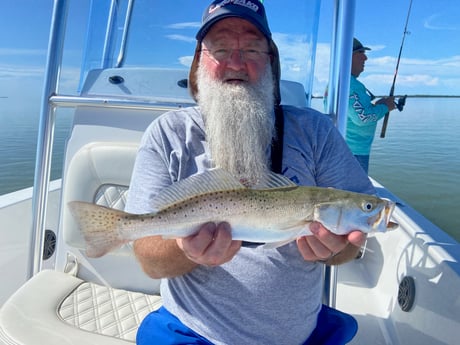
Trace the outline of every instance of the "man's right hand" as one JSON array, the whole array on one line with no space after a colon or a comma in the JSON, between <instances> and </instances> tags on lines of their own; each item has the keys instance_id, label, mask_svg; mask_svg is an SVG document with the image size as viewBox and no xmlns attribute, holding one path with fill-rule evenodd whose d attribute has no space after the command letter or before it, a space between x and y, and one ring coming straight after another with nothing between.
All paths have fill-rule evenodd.
<instances>
[{"instance_id":1,"label":"man's right hand","mask_svg":"<svg viewBox=\"0 0 460 345\"><path fill-rule=\"evenodd\" d=\"M217 266L225 263L231 260L241 247L241 241L236 241L232 240L231 229L230 225L226 222L220 223L217 225L213 222L202 225L198 231L194 234L185 238L180 238L176 240L178 246L184 253L188 259L198 264L208 266Z\"/></svg>"},{"instance_id":2,"label":"man's right hand","mask_svg":"<svg viewBox=\"0 0 460 345\"><path fill-rule=\"evenodd\" d=\"M388 97L382 98L377 101L376 104L384 104L388 107L389 111L395 110L396 106L394 99L394 96L390 96Z\"/></svg>"}]
</instances>

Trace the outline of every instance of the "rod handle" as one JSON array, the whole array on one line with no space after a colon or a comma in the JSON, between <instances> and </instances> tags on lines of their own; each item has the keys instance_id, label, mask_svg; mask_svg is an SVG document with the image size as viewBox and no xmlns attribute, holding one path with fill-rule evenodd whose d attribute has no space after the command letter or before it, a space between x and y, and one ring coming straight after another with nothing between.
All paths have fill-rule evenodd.
<instances>
[{"instance_id":1,"label":"rod handle","mask_svg":"<svg viewBox=\"0 0 460 345\"><path fill-rule=\"evenodd\" d=\"M385 138L386 130L388 123L389 117L389 113L388 111L385 115L383 122L382 128L381 129L380 138Z\"/></svg>"}]
</instances>

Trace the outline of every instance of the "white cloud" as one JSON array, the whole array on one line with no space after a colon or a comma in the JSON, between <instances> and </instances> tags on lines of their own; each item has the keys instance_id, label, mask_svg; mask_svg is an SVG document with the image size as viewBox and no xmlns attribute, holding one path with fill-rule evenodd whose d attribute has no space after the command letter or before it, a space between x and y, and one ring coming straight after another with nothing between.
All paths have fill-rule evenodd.
<instances>
[{"instance_id":1,"label":"white cloud","mask_svg":"<svg viewBox=\"0 0 460 345\"><path fill-rule=\"evenodd\" d=\"M201 23L199 22L183 22L181 23L177 23L169 25L166 26L167 29L178 30L185 30L192 29L195 33L199 27L200 29ZM181 41L185 42L192 43L196 42L196 38L192 35L170 34L166 35L166 37L172 40L177 41Z\"/></svg>"},{"instance_id":2,"label":"white cloud","mask_svg":"<svg viewBox=\"0 0 460 345\"><path fill-rule=\"evenodd\" d=\"M455 31L460 29L457 19L455 21L451 20L450 22L448 13L435 13L430 16L424 20L424 26L426 29L433 30L444 30Z\"/></svg>"},{"instance_id":3,"label":"white cloud","mask_svg":"<svg viewBox=\"0 0 460 345\"><path fill-rule=\"evenodd\" d=\"M38 67L19 65L0 65L0 79L22 78L41 77L43 76L44 68L42 67Z\"/></svg>"},{"instance_id":4,"label":"white cloud","mask_svg":"<svg viewBox=\"0 0 460 345\"><path fill-rule=\"evenodd\" d=\"M179 62L183 65L189 68L191 65L193 60L193 56L184 56L179 58Z\"/></svg>"},{"instance_id":5,"label":"white cloud","mask_svg":"<svg viewBox=\"0 0 460 345\"><path fill-rule=\"evenodd\" d=\"M329 73L330 50L330 45L323 43L318 43L316 51L315 68L315 76L317 80L323 83L328 83Z\"/></svg>"},{"instance_id":6,"label":"white cloud","mask_svg":"<svg viewBox=\"0 0 460 345\"><path fill-rule=\"evenodd\" d=\"M276 43L279 50L282 70L282 78L299 82L303 84L307 82L306 78L310 73L310 57L311 53L309 44L304 35L273 33L273 38Z\"/></svg>"},{"instance_id":7,"label":"white cloud","mask_svg":"<svg viewBox=\"0 0 460 345\"><path fill-rule=\"evenodd\" d=\"M166 28L173 29L196 29L201 27L201 23L199 22L184 22L182 23L177 23L166 26Z\"/></svg>"},{"instance_id":8,"label":"white cloud","mask_svg":"<svg viewBox=\"0 0 460 345\"><path fill-rule=\"evenodd\" d=\"M190 43L192 43L196 42L196 41L195 37L188 36L184 35L174 34L170 34L172 35L166 35L166 37L172 40L177 41L182 41Z\"/></svg>"},{"instance_id":9,"label":"white cloud","mask_svg":"<svg viewBox=\"0 0 460 345\"><path fill-rule=\"evenodd\" d=\"M0 65L0 95L16 93L22 97L22 96L26 94L28 95L36 93L40 94L44 83L44 67L40 67L17 65ZM66 94L74 94L77 92L80 75L80 68L66 66L66 67L61 70L59 85L60 92ZM17 90L13 92L12 90Z\"/></svg>"},{"instance_id":10,"label":"white cloud","mask_svg":"<svg viewBox=\"0 0 460 345\"><path fill-rule=\"evenodd\" d=\"M387 47L384 45L365 45L370 48L372 52L384 50Z\"/></svg>"},{"instance_id":11,"label":"white cloud","mask_svg":"<svg viewBox=\"0 0 460 345\"><path fill-rule=\"evenodd\" d=\"M400 85L407 85L411 87L415 85L435 86L439 85L440 81L439 77L435 77L430 75L424 74L419 74L417 75L403 75L399 76L397 80Z\"/></svg>"}]
</instances>

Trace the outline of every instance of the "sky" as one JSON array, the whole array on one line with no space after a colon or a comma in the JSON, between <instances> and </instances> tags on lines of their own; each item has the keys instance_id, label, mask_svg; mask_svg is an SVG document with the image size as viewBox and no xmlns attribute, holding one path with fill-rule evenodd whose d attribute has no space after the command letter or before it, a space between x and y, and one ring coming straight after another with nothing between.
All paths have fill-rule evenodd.
<instances>
[{"instance_id":1,"label":"sky","mask_svg":"<svg viewBox=\"0 0 460 345\"><path fill-rule=\"evenodd\" d=\"M395 94L460 95L460 2L456 0L413 0L411 11L396 82ZM26 113L38 111L41 94L53 0L2 0L2 8L0 12L0 82L0 114L10 111ZM388 95L394 75L398 53L401 45L410 0L356 0L355 36L372 49L368 54L365 70L359 79L376 95ZM314 1L264 0L274 39L282 51L289 49L292 56L283 60L285 77L294 76L296 71L304 65L302 49L298 49L296 21L290 19L293 13L309 10ZM163 39L168 40L172 53L177 45L193 52L195 42L194 35L199 25L202 10L206 0L180 0L183 7L177 10L178 1L172 0L160 3L165 7L158 15L157 25L166 27ZM62 74L61 87L65 92L74 92L82 55L80 42L85 38L87 23L84 17L88 10L90 0L72 0L71 5L71 15L68 26L71 33L70 40L66 43L65 66ZM321 95L327 83L330 39L332 23L331 15L335 0L323 0L320 5L321 11L318 27L318 39L312 91L314 95ZM149 60L160 55L157 51L147 48L155 46L152 37L139 37L139 55ZM183 55L175 62L183 68L187 68L191 55ZM167 15L173 12L178 15L176 22ZM145 13L146 18L155 14ZM295 8L294 3L304 8Z\"/></svg>"}]
</instances>

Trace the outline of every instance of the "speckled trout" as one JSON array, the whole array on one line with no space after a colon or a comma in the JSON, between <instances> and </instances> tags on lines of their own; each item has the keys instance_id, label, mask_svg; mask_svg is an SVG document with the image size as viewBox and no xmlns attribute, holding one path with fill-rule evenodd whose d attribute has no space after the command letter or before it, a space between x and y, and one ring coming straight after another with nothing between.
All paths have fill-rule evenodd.
<instances>
[{"instance_id":1,"label":"speckled trout","mask_svg":"<svg viewBox=\"0 0 460 345\"><path fill-rule=\"evenodd\" d=\"M284 176L271 173L264 182L252 187L247 187L227 172L220 169L213 169L177 182L163 189L152 203L153 213L137 215L85 202L73 201L68 205L85 238L87 255L91 257L100 257L128 242L147 236L162 236L166 238L175 238L186 237L196 232L201 225L207 222L227 222L232 226L232 239L265 244L266 246L275 247L285 244L301 236L310 234L309 225L312 221L319 221L328 229L337 234L346 234L353 230L360 230L364 232L382 232L397 226L389 221L395 205L392 201L369 195L329 188L298 186Z\"/></svg>"}]
</instances>

